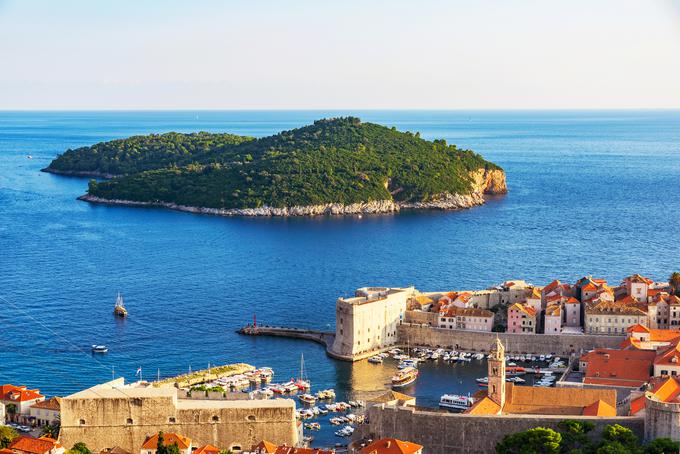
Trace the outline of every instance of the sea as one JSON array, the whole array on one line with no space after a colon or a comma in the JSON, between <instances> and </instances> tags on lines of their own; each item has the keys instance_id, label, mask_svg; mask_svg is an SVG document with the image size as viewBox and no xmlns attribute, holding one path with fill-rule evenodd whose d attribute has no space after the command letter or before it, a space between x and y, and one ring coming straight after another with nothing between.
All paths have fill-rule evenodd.
<instances>
[{"instance_id":1,"label":"sea","mask_svg":"<svg viewBox=\"0 0 680 454\"><path fill-rule=\"evenodd\" d=\"M362 286L415 286L420 290L483 289L509 279L522 279L541 286L556 278L572 282L585 274L605 278L615 284L628 274L639 273L661 281L680 267L680 114L678 110L575 111L212 111L0 112L0 382L27 385L49 395L62 396L121 375L130 380L160 378L221 364L242 362L274 368L276 382L298 376L302 354L314 389L334 388L343 400L387 388L395 364L344 363L328 358L321 346L301 340L240 336L235 330L257 318L257 323L333 330L335 301ZM86 191L87 179L53 175L39 171L67 149L137 134L202 131L225 132L259 137L308 124L319 118L349 115L412 132L474 150L506 169L509 194L491 198L485 206L458 212L414 211L388 215L300 218L224 218L147 208L96 206L75 199ZM486 375L483 361L464 364L429 363L423 366L418 381L404 392L417 396L418 405L435 407L443 393L468 393L477 390L474 378ZM342 442L323 419L323 430L314 434L317 447ZM118 292L123 293L130 317L117 321L111 313ZM109 354L91 355L91 344L107 344Z\"/></svg>"}]
</instances>

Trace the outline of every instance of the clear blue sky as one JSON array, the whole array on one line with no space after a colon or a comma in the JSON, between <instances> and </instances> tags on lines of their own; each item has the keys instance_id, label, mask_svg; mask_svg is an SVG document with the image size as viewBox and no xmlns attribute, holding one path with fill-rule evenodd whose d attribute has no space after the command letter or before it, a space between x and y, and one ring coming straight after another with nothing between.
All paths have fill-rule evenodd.
<instances>
[{"instance_id":1,"label":"clear blue sky","mask_svg":"<svg viewBox=\"0 0 680 454\"><path fill-rule=\"evenodd\" d=\"M680 0L437 1L433 0L344 1L139 1L67 1L0 0L0 109L105 109L414 108L455 109L478 108L680 108Z\"/></svg>"}]
</instances>

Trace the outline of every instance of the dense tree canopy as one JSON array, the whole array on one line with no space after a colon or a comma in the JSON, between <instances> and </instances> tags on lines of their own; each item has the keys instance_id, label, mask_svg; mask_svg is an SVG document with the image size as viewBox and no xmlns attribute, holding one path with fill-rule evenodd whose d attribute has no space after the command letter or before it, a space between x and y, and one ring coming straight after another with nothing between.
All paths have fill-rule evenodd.
<instances>
[{"instance_id":1,"label":"dense tree canopy","mask_svg":"<svg viewBox=\"0 0 680 454\"><path fill-rule=\"evenodd\" d=\"M643 446L636 435L629 429L618 424L614 424L605 426L599 439L592 437L594 426L592 422L579 420L565 420L558 423L558 431L541 427L535 428L505 436L496 446L496 451L500 454L527 454L542 453L585 454L677 454L680 450L680 443L664 438L654 440Z\"/></svg>"},{"instance_id":2,"label":"dense tree canopy","mask_svg":"<svg viewBox=\"0 0 680 454\"><path fill-rule=\"evenodd\" d=\"M0 425L0 448L7 448L12 442L12 441L18 437L16 430L9 426Z\"/></svg>"},{"instance_id":3,"label":"dense tree canopy","mask_svg":"<svg viewBox=\"0 0 680 454\"><path fill-rule=\"evenodd\" d=\"M104 182L91 182L88 193L102 198L152 202L158 201L213 208L252 208L266 205L276 207L389 200L412 202L428 201L447 193L464 194L471 191L471 170L499 168L470 150L461 150L443 140L427 141L413 134L348 117L317 121L312 125L254 140L232 136L227 139L210 141L209 134L148 136L110 142L68 152L56 159L50 166L62 170L81 171L86 168L92 171L127 175ZM179 138L197 137L193 151L178 153L179 145L168 146ZM121 151L102 154L101 150L133 150L135 153Z\"/></svg>"}]
</instances>

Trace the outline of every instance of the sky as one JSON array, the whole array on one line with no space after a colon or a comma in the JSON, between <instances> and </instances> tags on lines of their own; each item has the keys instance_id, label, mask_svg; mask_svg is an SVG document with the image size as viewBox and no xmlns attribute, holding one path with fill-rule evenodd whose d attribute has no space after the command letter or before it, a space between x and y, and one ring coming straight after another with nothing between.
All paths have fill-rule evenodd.
<instances>
[{"instance_id":1,"label":"sky","mask_svg":"<svg viewBox=\"0 0 680 454\"><path fill-rule=\"evenodd\" d=\"M81 109L583 109L680 108L680 0L492 0L470 1L446 0L334 1L200 0L184 1L0 0L0 109L76 110Z\"/></svg>"}]
</instances>

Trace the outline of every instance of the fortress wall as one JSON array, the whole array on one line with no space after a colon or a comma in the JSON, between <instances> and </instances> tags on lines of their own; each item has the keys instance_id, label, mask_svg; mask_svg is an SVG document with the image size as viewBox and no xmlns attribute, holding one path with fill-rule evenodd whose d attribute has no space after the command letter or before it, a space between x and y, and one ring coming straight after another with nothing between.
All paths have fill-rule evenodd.
<instances>
[{"instance_id":1,"label":"fortress wall","mask_svg":"<svg viewBox=\"0 0 680 454\"><path fill-rule=\"evenodd\" d=\"M476 416L434 411L422 411L412 407L391 407L383 405L377 405L368 409L370 424L362 428L362 435L371 435L374 439L384 437L394 437L398 439L407 440L426 446L428 454L466 454L495 452L495 446L505 435L537 427L546 427L556 429L559 422L565 419L585 419L596 425L593 436L599 435L606 424L618 423L629 428L641 438L644 434L644 419L633 417L606 418L575 416L514 415L494 416Z\"/></svg>"},{"instance_id":2,"label":"fortress wall","mask_svg":"<svg viewBox=\"0 0 680 454\"><path fill-rule=\"evenodd\" d=\"M525 334L478 332L437 328L404 323L398 327L398 340L401 345L421 345L433 347L455 348L463 350L487 351L497 336L505 346L507 353L555 354L565 356L574 353L578 353L596 348L617 348L625 338L624 336L585 335L571 334L540 334L536 335Z\"/></svg>"},{"instance_id":3,"label":"fortress wall","mask_svg":"<svg viewBox=\"0 0 680 454\"><path fill-rule=\"evenodd\" d=\"M62 400L60 440L67 448L82 440L89 448L96 452L106 447L119 446L131 452L138 452L146 437L161 431L178 433L193 439L195 446L210 443L223 449L236 446L249 447L264 438L278 444L294 445L298 442L294 404L267 405L265 401L237 402L235 406L216 407L192 400L187 404L181 401L177 407L172 398L155 396L146 398L69 398ZM127 418L133 419L131 425ZM80 424L81 418L86 424ZM175 418L173 423L170 418Z\"/></svg>"},{"instance_id":4,"label":"fortress wall","mask_svg":"<svg viewBox=\"0 0 680 454\"><path fill-rule=\"evenodd\" d=\"M646 398L645 411L645 439L650 440L657 438L670 438L676 441L680 441L680 404L661 402Z\"/></svg>"}]
</instances>

